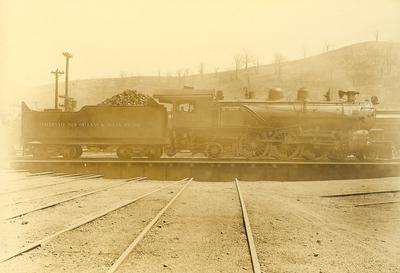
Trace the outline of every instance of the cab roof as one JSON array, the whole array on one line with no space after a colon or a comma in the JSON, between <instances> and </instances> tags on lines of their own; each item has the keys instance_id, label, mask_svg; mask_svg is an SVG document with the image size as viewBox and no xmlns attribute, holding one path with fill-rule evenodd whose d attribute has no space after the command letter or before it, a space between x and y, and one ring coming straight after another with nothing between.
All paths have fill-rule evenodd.
<instances>
[{"instance_id":1,"label":"cab roof","mask_svg":"<svg viewBox=\"0 0 400 273\"><path fill-rule=\"evenodd\" d=\"M204 90L184 89L163 89L161 90L156 90L153 95L154 98L159 100L161 102L168 102L172 101L181 100L192 99L207 98L212 100L214 98L215 90L213 89Z\"/></svg>"}]
</instances>

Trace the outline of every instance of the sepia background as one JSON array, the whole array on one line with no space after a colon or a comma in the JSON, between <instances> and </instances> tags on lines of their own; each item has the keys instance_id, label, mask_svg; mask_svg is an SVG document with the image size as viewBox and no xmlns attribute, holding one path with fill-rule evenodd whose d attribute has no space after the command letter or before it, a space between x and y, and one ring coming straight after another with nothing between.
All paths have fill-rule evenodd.
<instances>
[{"instance_id":1,"label":"sepia background","mask_svg":"<svg viewBox=\"0 0 400 273\"><path fill-rule=\"evenodd\" d=\"M184 87L221 90L227 99L244 98L244 90L253 91L257 99L264 99L271 88L282 88L285 99L292 100L300 88L308 89L312 100L322 100L326 91L359 90L361 101L376 95L379 99L378 110L400 109L400 0L255 0L245 1L223 0L148 0L144 1L122 0L0 0L0 167L8 167L10 144L20 148L21 102L25 101L31 109L40 111L54 107L54 69L65 70L65 58L61 52L71 52L69 72L69 93L77 102L77 110L86 105L95 105L127 89L148 95L160 89L180 89ZM380 167L397 166L399 157L377 163L368 170L368 162L304 162L308 167L284 167L294 180L298 179L347 176L351 178L323 181L240 181L249 211L262 266L276 272L398 272L400 252L398 194L398 177L382 177L370 179L354 179L362 172L366 177ZM83 171L73 178L61 173L31 173L0 169L6 182L1 184L0 214L18 215L4 219L0 231L0 253L23 247L68 225L72 222L149 191L169 184L176 185L141 202L136 202L115 213L56 238L52 242L12 260L4 266L11 272L24 272L24 267L33 272L67 269L71 272L98 272L97 265L106 271L134 236L171 197L191 183L190 177L174 182L158 179L110 179L86 169L87 161L99 159L105 162L107 171L112 163L124 161L109 155L90 151L82 160ZM215 183L205 179L194 181L164 218L160 220L131 260L143 272L184 272L190 266L197 272L211 272L217 268L221 272L250 272L251 266L242 218L243 208L238 198L239 182ZM218 172L217 167L198 168L199 177ZM232 163L226 173L233 175L241 172L240 167ZM64 95L65 75L60 75L59 94ZM140 169L125 162L119 167L129 171ZM262 172L280 175L274 162L271 168ZM169 171L177 177L184 176L183 170ZM251 165L244 173L258 175ZM244 158L242 164L250 166L250 160ZM125 269L129 272L133 266L129 262ZM115 167L115 173L124 173Z\"/></svg>"}]
</instances>

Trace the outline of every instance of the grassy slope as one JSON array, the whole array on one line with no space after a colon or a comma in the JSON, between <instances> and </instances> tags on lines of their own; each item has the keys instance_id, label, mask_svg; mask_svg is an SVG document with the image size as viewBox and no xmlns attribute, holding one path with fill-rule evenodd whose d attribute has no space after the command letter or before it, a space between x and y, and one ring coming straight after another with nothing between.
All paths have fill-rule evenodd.
<instances>
[{"instance_id":1,"label":"grassy slope","mask_svg":"<svg viewBox=\"0 0 400 273\"><path fill-rule=\"evenodd\" d=\"M226 98L243 97L242 89L250 83L250 89L255 91L258 98L265 98L267 90L273 87L280 87L284 89L287 98L294 98L297 89L301 87L307 88L315 99L320 99L329 88L334 91L339 89L348 90L359 90L364 98L374 95L379 96L382 108L400 108L400 44L384 42L366 42L349 46L304 59L282 63L280 80L276 72L278 66L273 64L257 67L250 67L247 71L241 70L236 77L236 71L229 71L206 74L202 77L198 75L183 77L137 77L79 80L71 82L72 95L77 99L79 105L95 104L127 88L150 94L156 89L169 88L180 88L184 85L190 85L198 89L207 88L223 90ZM45 98L38 103L39 107L49 107L53 99L53 85L36 87L32 96L28 101L38 101L38 98Z\"/></svg>"}]
</instances>

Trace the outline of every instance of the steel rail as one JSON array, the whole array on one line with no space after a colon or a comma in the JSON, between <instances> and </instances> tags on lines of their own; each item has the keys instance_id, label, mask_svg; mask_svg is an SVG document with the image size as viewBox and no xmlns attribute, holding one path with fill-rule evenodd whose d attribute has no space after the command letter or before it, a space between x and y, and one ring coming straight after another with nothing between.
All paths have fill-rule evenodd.
<instances>
[{"instance_id":1,"label":"steel rail","mask_svg":"<svg viewBox=\"0 0 400 273\"><path fill-rule=\"evenodd\" d=\"M39 174L39 173L34 174L30 173L23 175L25 176L16 177L12 177L9 179L6 180L9 182L20 182L31 181L35 181L41 179L49 179L54 178L55 174L56 173L50 172L44 172Z\"/></svg>"},{"instance_id":2,"label":"steel rail","mask_svg":"<svg viewBox=\"0 0 400 273\"><path fill-rule=\"evenodd\" d=\"M39 182L43 181L44 182L48 181L52 179L64 178L75 177L87 176L87 174L76 174L58 173L53 173L55 174L51 174L44 176L29 176L19 177L15 177L9 180L6 181L13 184L10 185L20 185L25 184L28 182Z\"/></svg>"},{"instance_id":3,"label":"steel rail","mask_svg":"<svg viewBox=\"0 0 400 273\"><path fill-rule=\"evenodd\" d=\"M162 190L172 186L178 183L186 181L189 178L185 178L185 179L177 181L168 185L154 190L150 192L146 193L127 201L120 202L111 207L108 208L102 211L96 212L89 215L90 216L80 218L77 222L71 224L65 228L50 235L44 238L29 244L0 258L0 263L4 262L14 257L43 245L47 242L66 232L70 231L95 220L114 211L129 205L137 201L154 193Z\"/></svg>"},{"instance_id":4,"label":"steel rail","mask_svg":"<svg viewBox=\"0 0 400 273\"><path fill-rule=\"evenodd\" d=\"M24 188L22 189L13 190L4 192L0 192L0 195L15 193L31 190L48 187L57 185L69 183L77 181L84 179L88 179L99 178L103 177L103 175L86 175L84 176L79 176L72 180L62 181L54 183L36 186Z\"/></svg>"},{"instance_id":5,"label":"steel rail","mask_svg":"<svg viewBox=\"0 0 400 273\"><path fill-rule=\"evenodd\" d=\"M11 169L1 169L0 172L0 174L13 173L29 172L29 170L23 169L19 170Z\"/></svg>"},{"instance_id":6,"label":"steel rail","mask_svg":"<svg viewBox=\"0 0 400 273\"><path fill-rule=\"evenodd\" d=\"M328 198L342 197L355 196L369 195L376 194L393 193L395 193L400 192L400 190L386 190L384 191L380 191L362 192L344 193L338 194L334 194L322 195L319 197Z\"/></svg>"},{"instance_id":7,"label":"steel rail","mask_svg":"<svg viewBox=\"0 0 400 273\"><path fill-rule=\"evenodd\" d=\"M35 184L43 182L47 182L46 184L42 184L37 186L45 186L55 184L50 182L54 180L56 180L60 178L63 179L68 178L75 179L77 178L90 176L92 175L82 174L67 174L60 176L56 176L52 175L43 177L38 176L34 177L22 177L22 179L7 180L9 181L7 182L11 182L11 187L2 187L2 190L7 190L3 192L0 192L0 196L4 193L9 193L15 191L19 191L23 189L24 189L25 184L29 183L33 183ZM71 182L74 180L70 180ZM31 187L27 187L25 188L29 188ZM56 185L58 182L55 183Z\"/></svg>"},{"instance_id":8,"label":"steel rail","mask_svg":"<svg viewBox=\"0 0 400 273\"><path fill-rule=\"evenodd\" d=\"M400 203L400 200L396 200L394 201L387 201L383 202L367 203L353 205L356 207L360 207L373 206L379 205L392 204Z\"/></svg>"},{"instance_id":9,"label":"steel rail","mask_svg":"<svg viewBox=\"0 0 400 273\"><path fill-rule=\"evenodd\" d=\"M58 205L69 201L87 196L110 189L126 185L131 182L141 181L147 178L145 177L138 177L136 178L132 178L126 181L117 184L104 187L97 189L84 193L79 194L74 196L65 198L48 204L36 207L32 209L17 213L7 217L3 218L3 220L10 220L30 213L48 208L53 207Z\"/></svg>"},{"instance_id":10,"label":"steel rail","mask_svg":"<svg viewBox=\"0 0 400 273\"><path fill-rule=\"evenodd\" d=\"M64 177L62 178L69 177L75 177L80 176L84 176L87 174L72 173L73 174L66 173L62 175L57 175L57 177ZM50 176L54 176L56 175L52 175Z\"/></svg>"},{"instance_id":11,"label":"steel rail","mask_svg":"<svg viewBox=\"0 0 400 273\"><path fill-rule=\"evenodd\" d=\"M250 222L247 211L243 196L240 189L239 181L236 177L235 182L236 186L239 197L241 208L244 223L246 234L249 249L252 263L253 272L256 273L261 273L260 263L259 262L255 245L251 229Z\"/></svg>"},{"instance_id":12,"label":"steel rail","mask_svg":"<svg viewBox=\"0 0 400 273\"><path fill-rule=\"evenodd\" d=\"M47 171L47 172L31 173L26 176L28 177L38 176L47 175L54 174L54 172Z\"/></svg>"},{"instance_id":13,"label":"steel rail","mask_svg":"<svg viewBox=\"0 0 400 273\"><path fill-rule=\"evenodd\" d=\"M30 199L23 200L21 201L17 201L13 203L7 203L1 206L2 207L8 207L13 205L17 205L17 204L29 202L47 198L56 196L70 193L77 192L81 191L81 189L77 190L74 190L66 191L58 193L48 195L39 197L37 197ZM131 178L127 180L124 181L127 182L131 180L137 179L138 177L134 178ZM77 176L80 174L75 174L71 176ZM67 175L63 176L66 177L67 177ZM50 185L52 184L47 184ZM74 179L73 181L75 181Z\"/></svg>"},{"instance_id":14,"label":"steel rail","mask_svg":"<svg viewBox=\"0 0 400 273\"><path fill-rule=\"evenodd\" d=\"M38 197L30 199L26 199L21 201L19 201L12 203L7 203L1 206L2 207L7 207L29 202L39 200L56 196L61 195L72 193L75 193L80 191L82 190L72 190L70 191L66 191L49 195Z\"/></svg>"},{"instance_id":15,"label":"steel rail","mask_svg":"<svg viewBox=\"0 0 400 273\"><path fill-rule=\"evenodd\" d=\"M140 242L148 232L156 223L164 213L173 203L186 188L190 183L193 179L192 177L180 190L159 212L149 223L140 233L134 240L125 250L113 264L106 273L114 273L132 251Z\"/></svg>"}]
</instances>

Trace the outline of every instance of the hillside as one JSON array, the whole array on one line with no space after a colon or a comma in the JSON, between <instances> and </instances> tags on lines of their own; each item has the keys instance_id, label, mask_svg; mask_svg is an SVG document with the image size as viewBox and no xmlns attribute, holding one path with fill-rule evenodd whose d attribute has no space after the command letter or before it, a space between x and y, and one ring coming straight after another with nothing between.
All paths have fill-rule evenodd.
<instances>
[{"instance_id":1,"label":"hillside","mask_svg":"<svg viewBox=\"0 0 400 273\"><path fill-rule=\"evenodd\" d=\"M71 82L71 93L78 101L78 105L95 104L125 89L135 89L143 93L152 94L154 90L166 88L181 88L185 85L193 86L197 89L216 89L223 90L226 98L243 97L243 88L248 86L252 90L256 92L256 97L261 98L266 97L266 91L273 87L281 87L285 92L287 98L294 98L296 90L302 87L307 88L315 99L320 99L327 90L357 90L361 92L363 99L376 94L380 99L382 108L400 108L400 43L378 42L366 42L345 47L318 55L303 59L255 67L251 67L247 70L241 69L237 74L235 70L199 75L159 77L155 76L78 80ZM24 99L40 108L50 107L53 100L53 85L37 86L29 92L32 96Z\"/></svg>"}]
</instances>

